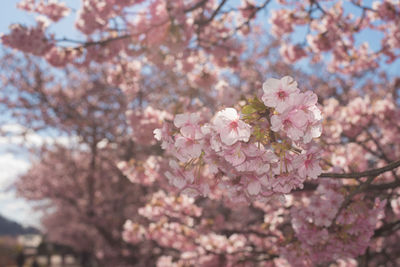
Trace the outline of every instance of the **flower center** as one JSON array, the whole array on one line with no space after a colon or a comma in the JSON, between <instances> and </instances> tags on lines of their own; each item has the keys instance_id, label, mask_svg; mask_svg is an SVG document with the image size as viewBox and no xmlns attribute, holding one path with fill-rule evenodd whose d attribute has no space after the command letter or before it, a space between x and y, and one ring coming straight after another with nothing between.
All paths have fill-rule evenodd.
<instances>
[{"instance_id":1,"label":"flower center","mask_svg":"<svg viewBox=\"0 0 400 267\"><path fill-rule=\"evenodd\" d=\"M312 163L313 159L313 155L312 154L308 154L310 155L307 155L307 157L304 163L306 168L308 169Z\"/></svg>"},{"instance_id":2,"label":"flower center","mask_svg":"<svg viewBox=\"0 0 400 267\"><path fill-rule=\"evenodd\" d=\"M291 127L292 125L292 121L288 118L286 119L282 122L285 127Z\"/></svg>"},{"instance_id":3,"label":"flower center","mask_svg":"<svg viewBox=\"0 0 400 267\"><path fill-rule=\"evenodd\" d=\"M277 93L278 98L282 100L284 100L288 95L285 91L281 90Z\"/></svg>"},{"instance_id":4,"label":"flower center","mask_svg":"<svg viewBox=\"0 0 400 267\"><path fill-rule=\"evenodd\" d=\"M232 130L236 130L238 127L238 122L236 121L232 121L229 125L230 129Z\"/></svg>"}]
</instances>

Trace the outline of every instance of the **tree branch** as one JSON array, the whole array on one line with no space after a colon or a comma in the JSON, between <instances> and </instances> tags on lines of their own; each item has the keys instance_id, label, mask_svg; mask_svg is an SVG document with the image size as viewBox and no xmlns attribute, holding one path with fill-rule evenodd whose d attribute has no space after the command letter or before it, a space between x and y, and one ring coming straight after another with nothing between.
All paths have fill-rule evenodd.
<instances>
[{"instance_id":1,"label":"tree branch","mask_svg":"<svg viewBox=\"0 0 400 267\"><path fill-rule=\"evenodd\" d=\"M191 7L188 8L184 10L185 13L193 11L198 8L202 7L208 0L203 0L196 3L196 4Z\"/></svg>"},{"instance_id":2,"label":"tree branch","mask_svg":"<svg viewBox=\"0 0 400 267\"><path fill-rule=\"evenodd\" d=\"M373 238L374 237L385 236L391 233L400 229L400 220L399 220L397 221L396 221L386 224L379 228L375 230Z\"/></svg>"},{"instance_id":3,"label":"tree branch","mask_svg":"<svg viewBox=\"0 0 400 267\"><path fill-rule=\"evenodd\" d=\"M228 0L225 0L221 1L221 2L216 9L208 19L204 21L201 21L197 22L198 24L202 26L206 25L212 21L216 16L226 2Z\"/></svg>"},{"instance_id":4,"label":"tree branch","mask_svg":"<svg viewBox=\"0 0 400 267\"><path fill-rule=\"evenodd\" d=\"M381 168L373 169L366 171L362 172L350 173L345 173L339 174L341 173L323 173L318 177L323 178L360 178L370 176L377 176L385 172L390 171L400 166L400 160L397 160Z\"/></svg>"},{"instance_id":5,"label":"tree branch","mask_svg":"<svg viewBox=\"0 0 400 267\"><path fill-rule=\"evenodd\" d=\"M370 176L367 181L363 183L349 194L349 196L348 194L338 210L333 220L332 221L332 226L335 225L336 221L340 214L350 203L353 197L358 194L366 190L368 187L373 181L376 176Z\"/></svg>"}]
</instances>

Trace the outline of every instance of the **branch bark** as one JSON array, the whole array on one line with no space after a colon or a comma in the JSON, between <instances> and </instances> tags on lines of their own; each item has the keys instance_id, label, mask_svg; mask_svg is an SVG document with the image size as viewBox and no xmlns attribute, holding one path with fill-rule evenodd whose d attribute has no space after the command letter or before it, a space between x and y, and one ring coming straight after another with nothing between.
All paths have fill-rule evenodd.
<instances>
[{"instance_id":1,"label":"branch bark","mask_svg":"<svg viewBox=\"0 0 400 267\"><path fill-rule=\"evenodd\" d=\"M373 169L362 172L348 173L323 173L318 177L323 178L359 178L371 176L377 176L388 171L390 171L400 166L400 160L397 160L381 168Z\"/></svg>"}]
</instances>

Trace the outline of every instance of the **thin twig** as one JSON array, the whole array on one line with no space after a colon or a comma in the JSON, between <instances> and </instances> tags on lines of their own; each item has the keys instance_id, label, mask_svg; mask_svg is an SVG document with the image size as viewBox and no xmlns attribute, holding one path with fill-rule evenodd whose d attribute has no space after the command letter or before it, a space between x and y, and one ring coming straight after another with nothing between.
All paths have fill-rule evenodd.
<instances>
[{"instance_id":1,"label":"thin twig","mask_svg":"<svg viewBox=\"0 0 400 267\"><path fill-rule=\"evenodd\" d=\"M345 199L338 210L332 222L332 226L336 224L335 223L340 214L344 208L346 208L351 201L354 196L366 190L368 187L372 182L376 176L370 176L367 181L362 184L354 190L348 195L347 195Z\"/></svg>"}]
</instances>

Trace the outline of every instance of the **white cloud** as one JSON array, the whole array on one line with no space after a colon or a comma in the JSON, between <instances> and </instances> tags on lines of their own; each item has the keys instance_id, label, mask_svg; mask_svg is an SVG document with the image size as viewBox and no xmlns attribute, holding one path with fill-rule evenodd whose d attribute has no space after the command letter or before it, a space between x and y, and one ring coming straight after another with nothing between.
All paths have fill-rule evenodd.
<instances>
[{"instance_id":1,"label":"white cloud","mask_svg":"<svg viewBox=\"0 0 400 267\"><path fill-rule=\"evenodd\" d=\"M30 165L28 161L21 158L16 157L14 154L10 153L6 153L4 154L0 154L0 191L5 189L14 181L17 176L27 171Z\"/></svg>"},{"instance_id":2,"label":"white cloud","mask_svg":"<svg viewBox=\"0 0 400 267\"><path fill-rule=\"evenodd\" d=\"M1 127L1 130L7 133L12 133L17 134L21 133L26 130L26 127L23 126L19 124L13 123L9 123L11 124L6 124Z\"/></svg>"},{"instance_id":3,"label":"white cloud","mask_svg":"<svg viewBox=\"0 0 400 267\"><path fill-rule=\"evenodd\" d=\"M77 144L79 140L76 136L60 136L54 137L50 135L41 134L40 135L30 130L19 124L10 124L1 125L0 130L2 134L0 137L0 146L5 145L9 146L12 145L17 145L27 147L39 147L45 144L50 145L57 143L67 146Z\"/></svg>"},{"instance_id":4,"label":"white cloud","mask_svg":"<svg viewBox=\"0 0 400 267\"><path fill-rule=\"evenodd\" d=\"M5 217L9 219L17 222L25 226L31 226L40 227L40 219L42 215L42 212L37 211L33 209L29 202L25 201L26 200L16 198L14 194L9 194L9 198L5 199L4 198L0 200L0 206L1 214Z\"/></svg>"},{"instance_id":5,"label":"white cloud","mask_svg":"<svg viewBox=\"0 0 400 267\"><path fill-rule=\"evenodd\" d=\"M19 157L12 153L7 152L0 155L0 210L3 216L8 218L19 222L25 225L39 225L39 218L34 213L28 203L22 199L18 199L15 195L15 191L10 188L12 184L19 175L27 171L30 165L30 164L26 159Z\"/></svg>"},{"instance_id":6,"label":"white cloud","mask_svg":"<svg viewBox=\"0 0 400 267\"><path fill-rule=\"evenodd\" d=\"M19 198L15 195L15 189L12 188L12 185L18 177L29 169L30 165L28 152L25 148L39 147L45 144L51 145L56 142L61 143L67 146L72 144L78 140L66 136L54 138L50 136L40 135L29 130L18 124L7 124L0 127L0 213L7 218L18 222L24 225L32 225L38 227L40 223L41 212L33 210L31 203L23 199Z\"/></svg>"},{"instance_id":7,"label":"white cloud","mask_svg":"<svg viewBox=\"0 0 400 267\"><path fill-rule=\"evenodd\" d=\"M13 124L11 123L0 126L0 213L4 216L10 219L18 222L24 225L40 226L40 218L43 214L33 209L31 203L23 199L19 198L15 195L15 190L10 187L18 176L28 170L30 166L28 148L36 148L45 144L50 146L58 143L67 146L73 146L78 145L78 138L74 136L55 136L54 138L55 133L49 134L38 134L26 128L19 124Z\"/></svg>"}]
</instances>

